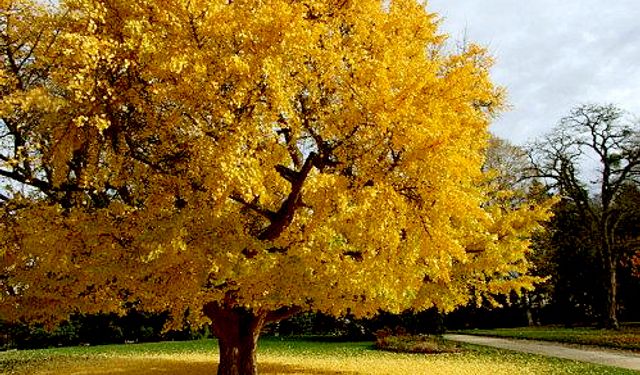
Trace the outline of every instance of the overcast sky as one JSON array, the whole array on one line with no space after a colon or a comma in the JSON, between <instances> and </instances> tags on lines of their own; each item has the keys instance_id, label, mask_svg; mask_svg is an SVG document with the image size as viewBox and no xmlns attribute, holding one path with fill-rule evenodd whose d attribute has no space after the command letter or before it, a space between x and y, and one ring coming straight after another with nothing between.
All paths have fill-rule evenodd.
<instances>
[{"instance_id":1,"label":"overcast sky","mask_svg":"<svg viewBox=\"0 0 640 375\"><path fill-rule=\"evenodd\" d=\"M441 28L455 41L466 39L488 47L496 62L493 72L494 81L507 88L509 101L512 108L492 125L492 132L515 143L521 144L545 133L576 105L589 102L612 103L640 117L640 0L612 0L607 2L591 0L428 0L427 9L440 15L444 19Z\"/></svg>"}]
</instances>

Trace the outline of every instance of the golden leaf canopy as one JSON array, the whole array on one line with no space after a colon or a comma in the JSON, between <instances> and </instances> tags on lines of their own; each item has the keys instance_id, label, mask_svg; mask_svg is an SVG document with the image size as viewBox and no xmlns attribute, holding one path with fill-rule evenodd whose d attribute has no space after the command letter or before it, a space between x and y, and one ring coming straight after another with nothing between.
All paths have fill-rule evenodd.
<instances>
[{"instance_id":1,"label":"golden leaf canopy","mask_svg":"<svg viewBox=\"0 0 640 375\"><path fill-rule=\"evenodd\" d=\"M36 1L2 0L2 57L0 115L11 145L2 149L1 178L11 181L4 192L2 231L2 317L57 321L74 312L122 311L127 306L170 312L181 319L188 310L196 322L204 303L212 301L268 312L288 305L335 314L369 315L378 311L436 307L447 311L478 296L530 287L534 279L526 276L529 235L547 215L547 206L507 207L492 198L496 193L481 171L488 139L487 125L503 103L502 91L489 80L491 61L484 49L471 44L453 52L438 29L438 18L417 1L325 0L212 0L68 0L47 8Z\"/></svg>"}]
</instances>

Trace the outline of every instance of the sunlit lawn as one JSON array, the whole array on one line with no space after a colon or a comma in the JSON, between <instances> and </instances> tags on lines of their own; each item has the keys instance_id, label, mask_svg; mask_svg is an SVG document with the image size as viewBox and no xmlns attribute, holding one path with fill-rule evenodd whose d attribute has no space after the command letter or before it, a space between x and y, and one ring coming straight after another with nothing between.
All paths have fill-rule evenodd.
<instances>
[{"instance_id":1,"label":"sunlit lawn","mask_svg":"<svg viewBox=\"0 0 640 375\"><path fill-rule=\"evenodd\" d=\"M467 334L483 335L501 337L553 341L584 345L591 345L618 349L622 349L640 352L640 325L624 325L618 330L613 330L590 328L539 327L504 328L484 330L475 329L460 332Z\"/></svg>"},{"instance_id":2,"label":"sunlit lawn","mask_svg":"<svg viewBox=\"0 0 640 375\"><path fill-rule=\"evenodd\" d=\"M348 343L266 339L259 342L259 369L262 374L464 374L581 374L634 374L635 372L576 362L467 346L468 351L460 354L441 354L435 355L413 354L398 354L372 350L371 343ZM186 342L169 342L146 344L64 348L26 351L16 351L0 353L0 374L84 374L88 375L109 374L215 374L217 351L214 340Z\"/></svg>"}]
</instances>

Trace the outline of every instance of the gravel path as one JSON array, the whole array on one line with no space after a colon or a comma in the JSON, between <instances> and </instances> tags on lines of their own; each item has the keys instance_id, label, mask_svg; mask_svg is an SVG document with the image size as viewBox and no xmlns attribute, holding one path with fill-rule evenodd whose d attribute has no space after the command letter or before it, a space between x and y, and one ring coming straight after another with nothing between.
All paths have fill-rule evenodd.
<instances>
[{"instance_id":1,"label":"gravel path","mask_svg":"<svg viewBox=\"0 0 640 375\"><path fill-rule=\"evenodd\" d=\"M631 353L622 353L604 350L594 349L581 349L564 345L559 343L529 340L506 339L490 337L452 334L448 334L443 337L449 340L516 351L543 355L547 356L593 363L640 371L640 355Z\"/></svg>"}]
</instances>

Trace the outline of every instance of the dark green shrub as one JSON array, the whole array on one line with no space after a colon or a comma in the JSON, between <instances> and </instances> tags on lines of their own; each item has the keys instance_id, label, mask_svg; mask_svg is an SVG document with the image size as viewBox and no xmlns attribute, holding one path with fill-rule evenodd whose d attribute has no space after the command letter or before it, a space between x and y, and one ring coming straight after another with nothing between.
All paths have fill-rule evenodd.
<instances>
[{"instance_id":1,"label":"dark green shrub","mask_svg":"<svg viewBox=\"0 0 640 375\"><path fill-rule=\"evenodd\" d=\"M427 335L394 335L388 330L380 330L376 335L375 349L403 353L441 354L442 353L457 353L462 351L458 344L446 340L439 336Z\"/></svg>"}]
</instances>

